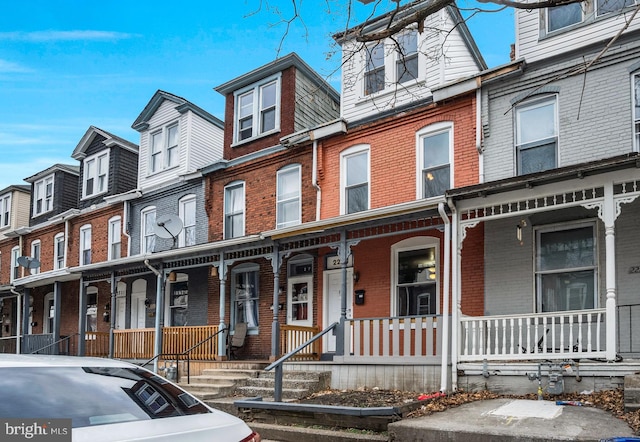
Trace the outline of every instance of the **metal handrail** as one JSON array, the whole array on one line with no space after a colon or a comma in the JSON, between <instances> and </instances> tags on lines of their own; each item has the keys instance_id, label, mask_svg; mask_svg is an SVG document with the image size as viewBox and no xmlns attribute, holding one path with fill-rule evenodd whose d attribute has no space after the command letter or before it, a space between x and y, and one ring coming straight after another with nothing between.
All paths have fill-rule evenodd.
<instances>
[{"instance_id":1,"label":"metal handrail","mask_svg":"<svg viewBox=\"0 0 640 442\"><path fill-rule=\"evenodd\" d=\"M274 402L282 402L282 364L300 351L320 338L333 329L338 326L339 322L334 322L326 328L288 353L266 367L265 366L265 371L269 371L275 368L275 381Z\"/></svg>"},{"instance_id":2,"label":"metal handrail","mask_svg":"<svg viewBox=\"0 0 640 442\"><path fill-rule=\"evenodd\" d=\"M73 337L78 336L81 334L79 333L74 333L76 334L69 335L45 346L31 352L30 354L36 354L41 351L50 347L56 345Z\"/></svg>"},{"instance_id":3,"label":"metal handrail","mask_svg":"<svg viewBox=\"0 0 640 442\"><path fill-rule=\"evenodd\" d=\"M221 333L227 330L227 328L222 328L217 331L213 334L202 340L181 353L171 353L169 354L161 353L155 356L149 360L140 365L144 367L155 360L164 355L165 356L170 355L175 356L176 366L176 382L178 382L179 378L177 367L178 365L179 357L182 356L187 355L187 383L190 384L190 352L199 347L212 339L217 336Z\"/></svg>"}]
</instances>

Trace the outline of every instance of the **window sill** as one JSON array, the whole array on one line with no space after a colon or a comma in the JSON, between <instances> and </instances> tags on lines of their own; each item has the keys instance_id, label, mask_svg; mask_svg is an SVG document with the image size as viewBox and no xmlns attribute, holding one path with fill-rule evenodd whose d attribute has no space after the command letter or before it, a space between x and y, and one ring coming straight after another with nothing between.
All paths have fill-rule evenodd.
<instances>
[{"instance_id":1,"label":"window sill","mask_svg":"<svg viewBox=\"0 0 640 442\"><path fill-rule=\"evenodd\" d=\"M279 127L277 128L263 133L256 136L245 139L241 141L234 141L231 145L230 147L233 148L240 147L271 135L276 134L280 132L280 128Z\"/></svg>"},{"instance_id":2,"label":"window sill","mask_svg":"<svg viewBox=\"0 0 640 442\"><path fill-rule=\"evenodd\" d=\"M95 198L99 196L104 195L107 193L107 190L100 192L89 195L84 195L81 199L81 201L83 201Z\"/></svg>"},{"instance_id":3,"label":"window sill","mask_svg":"<svg viewBox=\"0 0 640 442\"><path fill-rule=\"evenodd\" d=\"M356 106L363 105L370 105L370 101L381 99L393 96L393 95L404 94L408 92L413 92L410 90L420 87L425 87L427 82L423 79L419 79L417 80L410 81L403 83L394 83L392 87L389 87L377 92L368 95L360 94L356 101Z\"/></svg>"}]
</instances>

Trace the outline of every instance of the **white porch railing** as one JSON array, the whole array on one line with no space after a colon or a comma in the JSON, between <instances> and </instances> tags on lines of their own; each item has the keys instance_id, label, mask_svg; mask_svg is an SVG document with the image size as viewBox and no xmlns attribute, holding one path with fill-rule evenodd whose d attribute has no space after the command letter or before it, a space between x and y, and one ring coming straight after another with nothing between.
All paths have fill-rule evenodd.
<instances>
[{"instance_id":1,"label":"white porch railing","mask_svg":"<svg viewBox=\"0 0 640 442\"><path fill-rule=\"evenodd\" d=\"M382 318L368 318L348 319L345 323L344 343L345 355L340 360L344 362L391 362L395 363L417 361L424 363L440 363L442 353L443 319L441 315Z\"/></svg>"},{"instance_id":2,"label":"white porch railing","mask_svg":"<svg viewBox=\"0 0 640 442\"><path fill-rule=\"evenodd\" d=\"M512 315L477 317L463 316L460 321L461 328L459 352L459 361L505 360L558 359L605 358L606 342L605 309L595 309L593 310L572 311L519 315Z\"/></svg>"}]
</instances>

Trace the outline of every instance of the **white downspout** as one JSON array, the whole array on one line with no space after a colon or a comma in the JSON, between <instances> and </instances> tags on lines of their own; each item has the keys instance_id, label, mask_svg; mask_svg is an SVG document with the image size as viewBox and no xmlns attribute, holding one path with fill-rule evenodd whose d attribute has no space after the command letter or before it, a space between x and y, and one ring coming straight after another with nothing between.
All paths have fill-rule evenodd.
<instances>
[{"instance_id":1,"label":"white downspout","mask_svg":"<svg viewBox=\"0 0 640 442\"><path fill-rule=\"evenodd\" d=\"M445 224L444 239L444 276L443 287L444 299L442 311L443 313L442 318L442 350L441 373L441 383L440 392L446 392L448 385L448 370L449 348L449 314L450 284L449 282L451 277L450 272L450 254L451 247L450 236L451 232L450 225L450 221L444 209L444 203L438 203L438 211Z\"/></svg>"},{"instance_id":2,"label":"white downspout","mask_svg":"<svg viewBox=\"0 0 640 442\"><path fill-rule=\"evenodd\" d=\"M68 217L64 222L65 223L64 230L64 245L63 264L63 268L67 268L68 244L69 246L69 226L70 222Z\"/></svg>"},{"instance_id":3,"label":"white downspout","mask_svg":"<svg viewBox=\"0 0 640 442\"><path fill-rule=\"evenodd\" d=\"M23 295L19 292L12 288L9 291L17 296L17 317L16 340L16 354L21 354L21 340L23 321L22 315L22 311Z\"/></svg>"},{"instance_id":4,"label":"white downspout","mask_svg":"<svg viewBox=\"0 0 640 442\"><path fill-rule=\"evenodd\" d=\"M476 147L478 154L479 179L479 183L484 183L485 178L484 175L484 151L482 141L482 134L483 130L482 125L482 90L481 85L476 89Z\"/></svg>"},{"instance_id":5,"label":"white downspout","mask_svg":"<svg viewBox=\"0 0 640 442\"><path fill-rule=\"evenodd\" d=\"M317 140L313 140L312 159L312 184L316 191L316 221L320 221L321 211L320 213L321 203L321 189L317 182L317 154L318 144Z\"/></svg>"},{"instance_id":6,"label":"white downspout","mask_svg":"<svg viewBox=\"0 0 640 442\"><path fill-rule=\"evenodd\" d=\"M127 239L127 256L131 256L131 237L129 234L127 227L129 223L130 202L126 200L123 204L123 213L122 228L121 230Z\"/></svg>"},{"instance_id":7,"label":"white downspout","mask_svg":"<svg viewBox=\"0 0 640 442\"><path fill-rule=\"evenodd\" d=\"M459 337L458 339L460 307L459 300L460 274L460 261L461 257L460 248L458 244L458 237L459 225L457 211L451 199L448 199L447 203L452 213L451 244L455 253L451 262L452 266L451 272L452 276L451 282L452 302L452 307L451 311L452 315L451 340L451 373L452 391L456 392L458 388L457 383L458 379L457 372L457 358L459 350Z\"/></svg>"}]
</instances>

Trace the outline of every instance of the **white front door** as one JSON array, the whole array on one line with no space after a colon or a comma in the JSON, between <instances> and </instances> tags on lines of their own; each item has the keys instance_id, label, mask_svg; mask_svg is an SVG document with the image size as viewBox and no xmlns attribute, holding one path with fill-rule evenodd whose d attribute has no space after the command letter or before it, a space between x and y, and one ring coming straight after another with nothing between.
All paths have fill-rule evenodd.
<instances>
[{"instance_id":1,"label":"white front door","mask_svg":"<svg viewBox=\"0 0 640 442\"><path fill-rule=\"evenodd\" d=\"M146 322L146 308L145 304L146 294L146 280L135 280L132 286L131 303L131 310L130 314L131 324L130 329L136 329L145 328Z\"/></svg>"},{"instance_id":2,"label":"white front door","mask_svg":"<svg viewBox=\"0 0 640 442\"><path fill-rule=\"evenodd\" d=\"M337 270L324 271L324 297L323 329L327 327L331 324L340 320L341 310L342 269ZM353 292L353 272L352 268L347 268L347 298L346 319L352 319ZM335 352L336 348L336 337L334 332L329 332L324 336L323 347L325 352Z\"/></svg>"},{"instance_id":3,"label":"white front door","mask_svg":"<svg viewBox=\"0 0 640 442\"><path fill-rule=\"evenodd\" d=\"M126 325L126 284L122 282L117 282L117 290L115 310L116 317L115 324L115 328L120 330L125 329Z\"/></svg>"}]
</instances>

